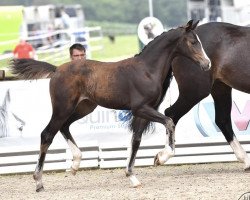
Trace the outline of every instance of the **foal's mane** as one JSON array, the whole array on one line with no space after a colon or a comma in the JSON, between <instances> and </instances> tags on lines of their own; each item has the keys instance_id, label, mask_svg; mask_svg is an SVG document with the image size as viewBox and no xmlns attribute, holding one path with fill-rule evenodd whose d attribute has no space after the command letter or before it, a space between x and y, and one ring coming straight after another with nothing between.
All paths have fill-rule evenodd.
<instances>
[{"instance_id":1,"label":"foal's mane","mask_svg":"<svg viewBox=\"0 0 250 200\"><path fill-rule=\"evenodd\" d=\"M150 48L150 47L161 39L163 38L161 37L166 37L170 38L171 36L171 38L177 35L175 34L177 33L173 33L173 31L177 30L177 28L175 29L171 29L167 31L166 31L161 34L157 36L146 45L144 46L140 53L136 54L135 55L134 57L140 56L146 49ZM181 28L183 27L178 27Z\"/></svg>"}]
</instances>

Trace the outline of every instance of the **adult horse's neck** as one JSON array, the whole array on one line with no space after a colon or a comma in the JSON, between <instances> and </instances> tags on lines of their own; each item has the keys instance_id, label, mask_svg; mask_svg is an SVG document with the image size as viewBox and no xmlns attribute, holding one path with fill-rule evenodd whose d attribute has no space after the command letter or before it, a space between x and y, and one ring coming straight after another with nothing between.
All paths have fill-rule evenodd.
<instances>
[{"instance_id":1,"label":"adult horse's neck","mask_svg":"<svg viewBox=\"0 0 250 200\"><path fill-rule=\"evenodd\" d=\"M178 29L174 29L167 32L162 33L161 35L157 37L146 46L137 56L138 57L143 60L143 61L146 65L145 66L150 73L153 74L160 74L164 76L165 79L165 77L168 70L169 69L165 66L170 66L170 62L171 63L174 56L173 52L174 52L175 47L180 36L180 31L176 30Z\"/></svg>"}]
</instances>

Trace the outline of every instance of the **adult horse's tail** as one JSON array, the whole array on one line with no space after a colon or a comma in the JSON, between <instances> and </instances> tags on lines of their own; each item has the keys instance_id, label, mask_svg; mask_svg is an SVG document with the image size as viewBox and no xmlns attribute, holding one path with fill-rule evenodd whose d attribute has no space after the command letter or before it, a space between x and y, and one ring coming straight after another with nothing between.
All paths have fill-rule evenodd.
<instances>
[{"instance_id":1,"label":"adult horse's tail","mask_svg":"<svg viewBox=\"0 0 250 200\"><path fill-rule=\"evenodd\" d=\"M129 128L133 133L137 133L139 132L141 133L149 131L151 127L152 128L153 127L151 122L139 117L133 116L130 121ZM169 87L173 76L172 72L172 68L170 67L167 75L163 83L162 90L162 91L161 97L157 105L153 108L158 109L164 98L166 94L167 90ZM154 128L152 131L153 132Z\"/></svg>"},{"instance_id":2,"label":"adult horse's tail","mask_svg":"<svg viewBox=\"0 0 250 200\"><path fill-rule=\"evenodd\" d=\"M11 73L17 77L19 79L23 79L28 80L26 79L31 79L48 78L52 76L52 75L56 70L56 66L50 64L46 62L39 61L31 59L13 59L11 62L10 67Z\"/></svg>"}]
</instances>

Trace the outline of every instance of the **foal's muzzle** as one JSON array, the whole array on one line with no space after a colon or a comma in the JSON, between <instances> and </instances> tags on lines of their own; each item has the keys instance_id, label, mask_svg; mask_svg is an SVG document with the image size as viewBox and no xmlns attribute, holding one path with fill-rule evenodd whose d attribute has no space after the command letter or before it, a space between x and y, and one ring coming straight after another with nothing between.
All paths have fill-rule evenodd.
<instances>
[{"instance_id":1,"label":"foal's muzzle","mask_svg":"<svg viewBox=\"0 0 250 200\"><path fill-rule=\"evenodd\" d=\"M199 65L200 65L202 70L205 71L206 71L210 70L211 66L211 62L209 58L207 59L201 60L199 61Z\"/></svg>"}]
</instances>

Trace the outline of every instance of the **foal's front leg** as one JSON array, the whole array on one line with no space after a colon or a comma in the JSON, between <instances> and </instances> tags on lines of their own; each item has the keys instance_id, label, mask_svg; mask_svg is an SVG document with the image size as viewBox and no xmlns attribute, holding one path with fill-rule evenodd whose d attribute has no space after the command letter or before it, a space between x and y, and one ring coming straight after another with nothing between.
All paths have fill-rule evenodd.
<instances>
[{"instance_id":1,"label":"foal's front leg","mask_svg":"<svg viewBox=\"0 0 250 200\"><path fill-rule=\"evenodd\" d=\"M162 165L168 160L175 155L175 127L173 122L171 118L169 118L165 125L166 129L166 141L165 148L161 151L155 156L154 161L155 166L160 165Z\"/></svg>"},{"instance_id":2,"label":"foal's front leg","mask_svg":"<svg viewBox=\"0 0 250 200\"><path fill-rule=\"evenodd\" d=\"M162 165L170 158L174 156L175 146L175 140L174 136L175 130L175 126L173 121L171 118L164 115L160 113L156 110L153 108L149 106L144 106L136 111L136 115L153 122L158 122L164 125L166 129L166 135L167 135L165 148L156 155L154 160L154 164L157 165Z\"/></svg>"},{"instance_id":3,"label":"foal's front leg","mask_svg":"<svg viewBox=\"0 0 250 200\"><path fill-rule=\"evenodd\" d=\"M153 108L149 106L144 106L139 109L133 112L134 115L142 118L145 119L145 123L148 121L158 122L162 124L166 127L167 136L167 143L165 149L157 154L155 160L155 164L162 164L166 162L166 160L173 156L174 156L174 124L171 118L167 117L159 112ZM130 179L132 183L133 187L137 187L141 185L137 178L133 175L132 170L137 152L139 148L141 140L142 132L138 132L133 135L132 140L132 146L131 155L129 161L128 166L126 170L126 174ZM142 123L141 125L143 128L146 124ZM144 128L140 129L138 130L144 130L142 129Z\"/></svg>"}]
</instances>

